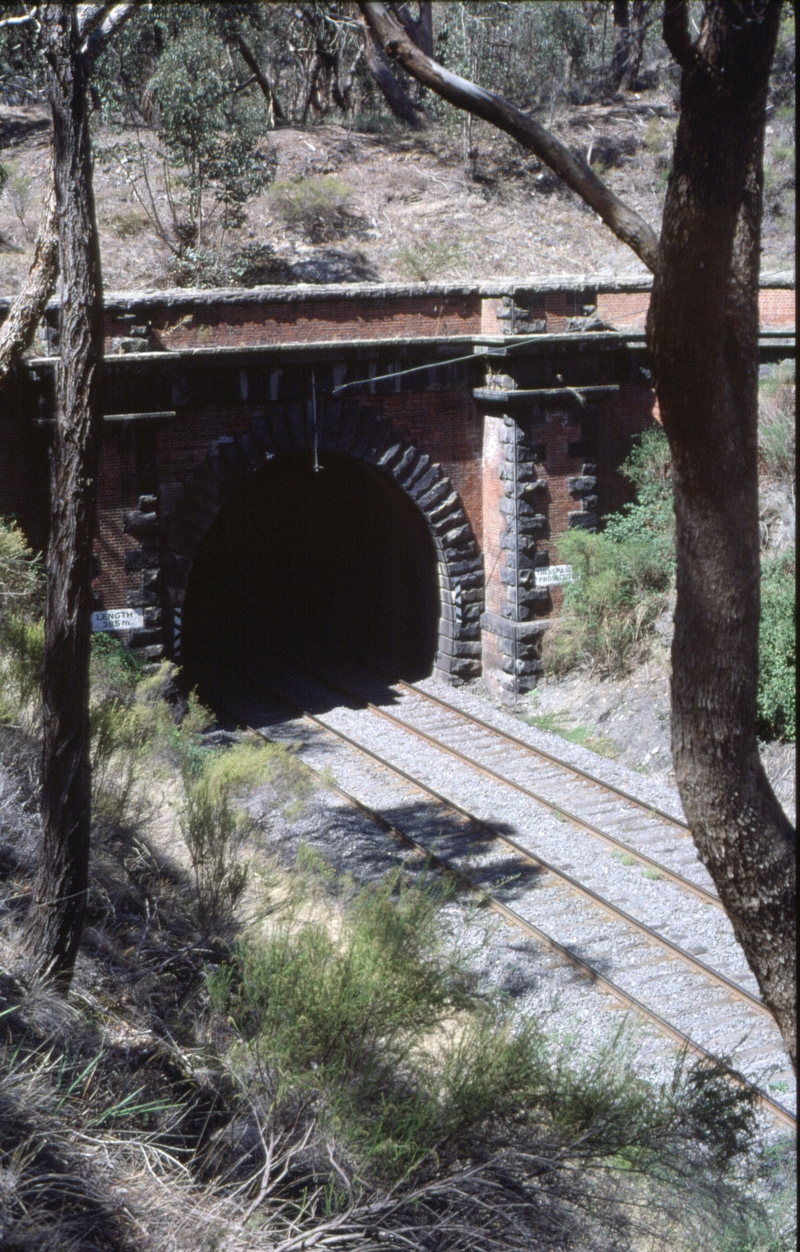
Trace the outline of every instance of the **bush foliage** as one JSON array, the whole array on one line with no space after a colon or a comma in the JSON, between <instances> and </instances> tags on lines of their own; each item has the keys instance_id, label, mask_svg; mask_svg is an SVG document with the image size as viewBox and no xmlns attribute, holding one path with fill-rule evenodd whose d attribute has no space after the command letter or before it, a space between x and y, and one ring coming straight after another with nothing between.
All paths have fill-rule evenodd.
<instances>
[{"instance_id":1,"label":"bush foliage","mask_svg":"<svg viewBox=\"0 0 800 1252\"><path fill-rule=\"evenodd\" d=\"M271 191L270 200L273 207L289 226L304 233L311 242L318 243L333 241L348 235L362 223L353 211L353 189L340 179L331 175L276 183Z\"/></svg>"},{"instance_id":2,"label":"bush foliage","mask_svg":"<svg viewBox=\"0 0 800 1252\"><path fill-rule=\"evenodd\" d=\"M657 428L641 435L620 470L636 486L637 500L617 514L606 517L602 532L569 531L558 540L558 558L573 565L578 580L565 588L563 614L559 625L545 636L543 655L549 673L562 673L577 665L588 665L600 673L622 677L652 646L652 626L666 609L674 579L674 523L668 447L664 432ZM794 547L786 552L762 557L760 644L757 732L765 739L795 740L796 728L795 677L796 673ZM762 386L760 436L762 462L770 473L786 482L793 471L794 427L786 406L787 370L778 370Z\"/></svg>"},{"instance_id":3,"label":"bush foliage","mask_svg":"<svg viewBox=\"0 0 800 1252\"><path fill-rule=\"evenodd\" d=\"M695 1170L706 1181L730 1165L747 1144L752 1128L751 1098L728 1083L724 1070L681 1063L659 1091L638 1075L621 1034L592 1055L576 1061L569 1040L559 1046L499 993L477 992L468 974L468 954L454 951L444 910L450 894L434 883L408 881L400 870L374 885L359 888L312 863L262 930L235 946L230 961L208 975L211 1007L237 1034L231 1055L240 1083L268 1091L275 1125L291 1120L308 1145L309 1168L324 1169L331 1180L323 1199L328 1211L345 1211L376 1188L420 1197L416 1226L421 1233L430 1219L423 1188L458 1172L490 1168L497 1205L483 1191L482 1214L473 1208L473 1246L485 1247L489 1230L504 1231L510 1246L569 1246L576 1233L623 1231L625 1205L641 1197L638 1179L684 1188ZM323 1142L336 1169L333 1174L316 1155ZM704 1204L692 1183L691 1204Z\"/></svg>"},{"instance_id":4,"label":"bush foliage","mask_svg":"<svg viewBox=\"0 0 800 1252\"><path fill-rule=\"evenodd\" d=\"M644 432L620 470L637 488L637 502L606 518L604 530L599 535L579 530L567 532L558 541L558 558L572 565L578 580L565 589L563 617L559 627L545 635L544 661L551 672L562 672L578 664L587 664L604 674L622 676L643 655L649 644L648 631L666 607L673 574L674 554L674 530L667 440L660 428Z\"/></svg>"},{"instance_id":5,"label":"bush foliage","mask_svg":"<svg viewBox=\"0 0 800 1252\"><path fill-rule=\"evenodd\" d=\"M759 639L760 665L758 699L758 733L766 740L781 739L794 742L796 738L796 625L795 554L793 549L762 564L761 613Z\"/></svg>"},{"instance_id":6,"label":"bush foliage","mask_svg":"<svg viewBox=\"0 0 800 1252\"><path fill-rule=\"evenodd\" d=\"M0 517L0 719L9 720L35 721L44 645L43 617L45 585L42 558L30 550L21 531L14 521Z\"/></svg>"}]
</instances>

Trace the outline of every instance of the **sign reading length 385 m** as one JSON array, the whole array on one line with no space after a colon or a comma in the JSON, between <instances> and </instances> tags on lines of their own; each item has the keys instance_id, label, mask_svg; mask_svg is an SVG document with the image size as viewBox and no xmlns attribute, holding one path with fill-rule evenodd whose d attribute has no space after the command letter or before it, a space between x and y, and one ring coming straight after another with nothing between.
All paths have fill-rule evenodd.
<instances>
[{"instance_id":1,"label":"sign reading length 385 m","mask_svg":"<svg viewBox=\"0 0 800 1252\"><path fill-rule=\"evenodd\" d=\"M93 632L104 632L140 629L144 626L143 614L135 609L125 608L123 609L112 609L94 612L91 616L91 624Z\"/></svg>"}]
</instances>

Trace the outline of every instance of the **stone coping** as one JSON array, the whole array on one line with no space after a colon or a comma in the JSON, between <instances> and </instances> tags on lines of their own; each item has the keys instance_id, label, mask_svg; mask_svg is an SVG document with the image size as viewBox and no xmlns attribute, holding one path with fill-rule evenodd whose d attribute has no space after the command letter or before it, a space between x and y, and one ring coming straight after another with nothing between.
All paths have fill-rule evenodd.
<instances>
[{"instance_id":1,"label":"stone coping","mask_svg":"<svg viewBox=\"0 0 800 1252\"><path fill-rule=\"evenodd\" d=\"M652 275L646 273L620 277L602 273L581 275L508 277L489 280L419 283L362 283L269 285L250 288L173 288L155 291L106 292L104 302L107 311L170 307L263 304L339 300L350 301L436 297L460 297L499 298L525 292L583 291L588 289L602 293L648 292L652 286ZM793 289L795 285L795 270L762 272L759 287ZM9 310L14 297L0 297L0 313ZM48 303L48 309L58 308L59 300L55 298Z\"/></svg>"}]
</instances>

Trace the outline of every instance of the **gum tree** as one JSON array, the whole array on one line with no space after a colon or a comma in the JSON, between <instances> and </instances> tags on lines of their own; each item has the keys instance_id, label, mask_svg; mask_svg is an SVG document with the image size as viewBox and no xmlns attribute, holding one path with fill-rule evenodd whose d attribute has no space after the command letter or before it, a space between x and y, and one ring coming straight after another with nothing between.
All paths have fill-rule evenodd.
<instances>
[{"instance_id":1,"label":"gum tree","mask_svg":"<svg viewBox=\"0 0 800 1252\"><path fill-rule=\"evenodd\" d=\"M60 307L60 359L57 384L57 420L51 467L51 510L48 552L43 679L42 852L29 915L26 939L35 973L65 990L69 985L83 928L88 883L91 801L89 726L90 568L101 416L98 403L98 380L102 357L102 297L99 245L92 188L92 167L87 86L93 60L106 41L133 11L133 4L101 5L46 4L19 16L39 25L39 45L47 67L47 92L52 114L52 185L47 194L32 270L0 334L0 384L21 352L31 342L60 266L62 285Z\"/></svg>"},{"instance_id":2,"label":"gum tree","mask_svg":"<svg viewBox=\"0 0 800 1252\"><path fill-rule=\"evenodd\" d=\"M758 296L765 114L769 75L780 20L781 0L705 0L699 33L692 38L688 3L665 0L662 13L664 39L681 71L680 115L660 237L576 156L533 119L502 98L450 72L421 51L385 4L362 2L359 7L388 58L452 104L506 131L559 175L640 258L655 276L647 330L659 405L672 456L677 548L677 598L672 663L672 753L681 797L699 854L709 870L764 998L775 1018L794 1066L796 1058L795 991L795 833L773 793L760 760L755 730L760 597L757 458Z\"/></svg>"}]
</instances>

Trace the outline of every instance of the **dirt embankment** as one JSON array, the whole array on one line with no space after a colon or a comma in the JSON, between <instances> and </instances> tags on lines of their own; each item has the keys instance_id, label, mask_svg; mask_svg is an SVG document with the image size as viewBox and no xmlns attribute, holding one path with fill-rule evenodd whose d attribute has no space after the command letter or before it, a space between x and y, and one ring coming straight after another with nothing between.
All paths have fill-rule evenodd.
<instances>
[{"instance_id":1,"label":"dirt embankment","mask_svg":"<svg viewBox=\"0 0 800 1252\"><path fill-rule=\"evenodd\" d=\"M268 245L276 262L263 268L258 281L432 280L602 273L628 275L642 272L638 259L611 235L590 210L530 154L483 122L473 122L471 158L466 161L462 121L454 115L452 123L413 133L390 127L385 134L367 134L339 125L279 129L263 138L264 155L275 162L275 180L328 180L328 195L345 197L347 212L335 216L324 239L312 239L302 223L290 225L270 189L248 202L245 225L225 236L222 261L253 245ZM556 113L552 127L564 141L587 157L608 183L657 229L660 219L677 117L671 95L652 91L625 100L567 108ZM175 284L173 257L127 184L110 150L115 144L141 141L151 157L150 175L157 205L168 222L157 136L96 129L96 187L105 289L154 288ZM0 199L0 295L17 291L30 263L49 156L49 121L45 106L0 107L0 161L12 174ZM782 269L793 265L793 118L774 115L767 129L767 185L763 269Z\"/></svg>"},{"instance_id":2,"label":"dirt embankment","mask_svg":"<svg viewBox=\"0 0 800 1252\"><path fill-rule=\"evenodd\" d=\"M669 659L667 649L655 644L651 657L625 679L602 678L587 672L576 672L560 678L551 678L541 682L535 691L520 699L516 713L543 729L562 734L645 775L657 775L670 786L675 784L670 745ZM772 743L762 747L762 760L776 794L793 823L796 819L796 744Z\"/></svg>"}]
</instances>

